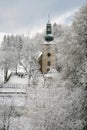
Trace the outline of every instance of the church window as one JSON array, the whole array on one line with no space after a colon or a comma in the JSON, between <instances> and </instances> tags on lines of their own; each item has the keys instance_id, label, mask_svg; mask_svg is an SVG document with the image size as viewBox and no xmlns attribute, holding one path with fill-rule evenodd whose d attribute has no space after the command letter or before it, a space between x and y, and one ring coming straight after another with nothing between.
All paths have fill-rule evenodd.
<instances>
[{"instance_id":1,"label":"church window","mask_svg":"<svg viewBox=\"0 0 87 130\"><path fill-rule=\"evenodd\" d=\"M51 64L51 62L49 60L47 64L48 64L49 67Z\"/></svg>"},{"instance_id":2,"label":"church window","mask_svg":"<svg viewBox=\"0 0 87 130\"><path fill-rule=\"evenodd\" d=\"M51 70L49 69L48 67L47 72Z\"/></svg>"},{"instance_id":3,"label":"church window","mask_svg":"<svg viewBox=\"0 0 87 130\"><path fill-rule=\"evenodd\" d=\"M49 58L51 55L50 53L47 54Z\"/></svg>"}]
</instances>

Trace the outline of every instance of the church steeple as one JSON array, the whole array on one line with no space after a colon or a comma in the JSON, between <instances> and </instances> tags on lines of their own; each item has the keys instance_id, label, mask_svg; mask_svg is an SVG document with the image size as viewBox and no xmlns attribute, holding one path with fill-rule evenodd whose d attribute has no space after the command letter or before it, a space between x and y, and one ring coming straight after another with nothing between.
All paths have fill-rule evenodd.
<instances>
[{"instance_id":1,"label":"church steeple","mask_svg":"<svg viewBox=\"0 0 87 130\"><path fill-rule=\"evenodd\" d=\"M47 74L49 71L53 69L53 70L56 69L56 53L55 49L56 45L55 47L55 42L53 40L54 38L52 32L52 27L50 22L50 18L48 18L48 21L46 25L46 31L45 40L42 45L42 51L41 60L39 62L41 65L41 70L43 74Z\"/></svg>"},{"instance_id":2,"label":"church steeple","mask_svg":"<svg viewBox=\"0 0 87 130\"><path fill-rule=\"evenodd\" d=\"M48 42L55 40L54 39L52 32L52 26L50 22L50 16L48 16L48 21L46 27L46 33L45 40Z\"/></svg>"}]
</instances>

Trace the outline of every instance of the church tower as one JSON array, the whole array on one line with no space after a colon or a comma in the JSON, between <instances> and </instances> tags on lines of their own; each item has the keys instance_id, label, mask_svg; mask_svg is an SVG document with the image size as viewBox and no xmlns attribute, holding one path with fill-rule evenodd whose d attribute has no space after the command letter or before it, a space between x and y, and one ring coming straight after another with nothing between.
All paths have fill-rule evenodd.
<instances>
[{"instance_id":1,"label":"church tower","mask_svg":"<svg viewBox=\"0 0 87 130\"><path fill-rule=\"evenodd\" d=\"M43 44L42 45L42 73L46 74L48 72L52 69L56 69L56 57L55 46L54 37L52 33L52 26L50 22L50 20L48 20L48 22L46 26L46 31L45 40Z\"/></svg>"}]
</instances>

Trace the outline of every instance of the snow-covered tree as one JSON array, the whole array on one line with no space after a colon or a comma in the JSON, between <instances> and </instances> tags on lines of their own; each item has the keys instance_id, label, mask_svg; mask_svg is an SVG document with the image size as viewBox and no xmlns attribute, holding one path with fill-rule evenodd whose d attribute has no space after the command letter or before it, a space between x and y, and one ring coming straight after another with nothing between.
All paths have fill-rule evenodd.
<instances>
[{"instance_id":1,"label":"snow-covered tree","mask_svg":"<svg viewBox=\"0 0 87 130\"><path fill-rule=\"evenodd\" d=\"M12 36L6 35L8 36L5 35L2 42L1 46L0 57L1 55L0 63L3 67L5 72L5 82L8 78L7 74L8 76L8 70L14 69L15 68L17 74L17 67L21 59L21 54L22 56L21 51L23 47L23 44L25 44L25 39L27 39L23 36L15 35L17 36L11 35Z\"/></svg>"},{"instance_id":2,"label":"snow-covered tree","mask_svg":"<svg viewBox=\"0 0 87 130\"><path fill-rule=\"evenodd\" d=\"M20 63L24 68L27 74L29 79L28 78L29 82L29 87L30 85L31 79L32 77L32 81L34 79L36 75L39 70L39 66L37 56L37 52L35 52L35 49L33 45L32 46L32 41L28 39L30 38L26 38L26 41L24 45L23 44L22 55L22 61L21 59Z\"/></svg>"},{"instance_id":3,"label":"snow-covered tree","mask_svg":"<svg viewBox=\"0 0 87 130\"><path fill-rule=\"evenodd\" d=\"M83 104L83 111L84 109L83 113L84 113L83 115L87 114L87 109L86 111L87 106L86 99L87 94L85 90L87 90L87 2L85 5L81 7L79 11L77 12L73 21L73 26L72 26L74 31L76 40L78 41L78 45L80 49L81 50L79 50L81 54L81 59L82 57L80 64L77 66L79 66L79 70L77 74L79 76L80 74L81 79L80 77L79 82L80 83L84 90L83 97L84 97ZM85 129L87 128L87 124L84 122L87 122L87 117L83 116L84 125L84 129Z\"/></svg>"},{"instance_id":4,"label":"snow-covered tree","mask_svg":"<svg viewBox=\"0 0 87 130\"><path fill-rule=\"evenodd\" d=\"M0 52L0 58L1 56L0 60L0 64L1 66L4 70L4 81L7 81L8 77L8 70L12 70L10 69L15 68L17 58L17 54L15 48L12 46L11 45L9 38L9 37L8 35L6 39L6 36L4 36L4 40L3 40Z\"/></svg>"}]
</instances>

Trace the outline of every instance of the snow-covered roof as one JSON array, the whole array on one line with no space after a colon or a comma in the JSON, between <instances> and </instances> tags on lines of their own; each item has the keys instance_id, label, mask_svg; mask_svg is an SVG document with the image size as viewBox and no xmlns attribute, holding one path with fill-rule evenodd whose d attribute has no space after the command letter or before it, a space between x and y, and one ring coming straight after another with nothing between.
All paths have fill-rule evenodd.
<instances>
[{"instance_id":1,"label":"snow-covered roof","mask_svg":"<svg viewBox=\"0 0 87 130\"><path fill-rule=\"evenodd\" d=\"M57 70L56 69L52 69L48 72L51 73L57 73Z\"/></svg>"},{"instance_id":2,"label":"snow-covered roof","mask_svg":"<svg viewBox=\"0 0 87 130\"><path fill-rule=\"evenodd\" d=\"M45 41L45 42L42 43L45 44L55 44L55 41L51 41L49 42Z\"/></svg>"},{"instance_id":3,"label":"snow-covered roof","mask_svg":"<svg viewBox=\"0 0 87 130\"><path fill-rule=\"evenodd\" d=\"M18 65L17 71L20 73L25 73L26 72L24 68L24 67L19 64Z\"/></svg>"},{"instance_id":4,"label":"snow-covered roof","mask_svg":"<svg viewBox=\"0 0 87 130\"><path fill-rule=\"evenodd\" d=\"M39 50L37 59L39 59L39 58L42 54L41 50L40 52Z\"/></svg>"},{"instance_id":5,"label":"snow-covered roof","mask_svg":"<svg viewBox=\"0 0 87 130\"><path fill-rule=\"evenodd\" d=\"M38 56L39 58L42 54L42 52L39 52L39 56Z\"/></svg>"},{"instance_id":6,"label":"snow-covered roof","mask_svg":"<svg viewBox=\"0 0 87 130\"><path fill-rule=\"evenodd\" d=\"M58 73L56 69L52 69L44 76L49 77L53 77L57 75Z\"/></svg>"}]
</instances>

